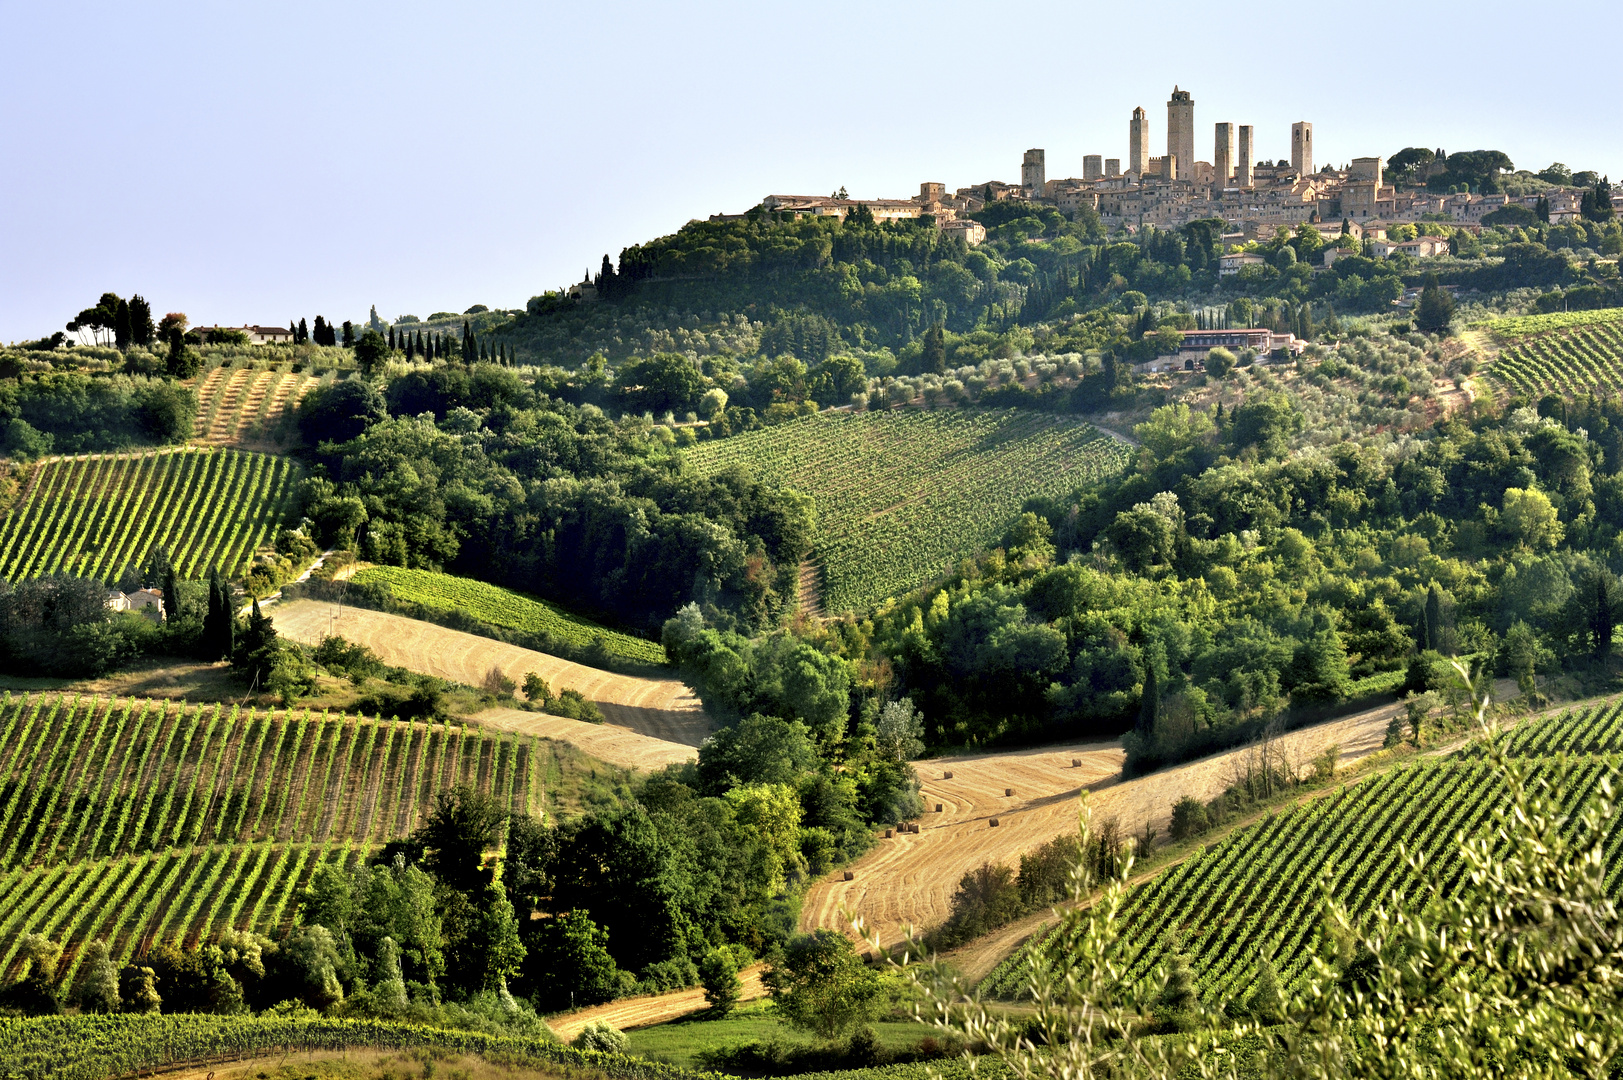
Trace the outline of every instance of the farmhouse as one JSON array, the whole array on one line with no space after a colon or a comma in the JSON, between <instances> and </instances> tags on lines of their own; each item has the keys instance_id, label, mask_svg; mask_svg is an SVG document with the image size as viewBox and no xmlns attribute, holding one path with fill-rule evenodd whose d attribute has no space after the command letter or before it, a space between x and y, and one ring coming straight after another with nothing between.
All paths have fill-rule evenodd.
<instances>
[{"instance_id":1,"label":"farmhouse","mask_svg":"<svg viewBox=\"0 0 1623 1080\"><path fill-rule=\"evenodd\" d=\"M110 610L135 612L143 615L154 622L162 622L167 620L162 591L157 589L140 589L128 594L117 590L110 591L106 600L106 605Z\"/></svg>"}]
</instances>

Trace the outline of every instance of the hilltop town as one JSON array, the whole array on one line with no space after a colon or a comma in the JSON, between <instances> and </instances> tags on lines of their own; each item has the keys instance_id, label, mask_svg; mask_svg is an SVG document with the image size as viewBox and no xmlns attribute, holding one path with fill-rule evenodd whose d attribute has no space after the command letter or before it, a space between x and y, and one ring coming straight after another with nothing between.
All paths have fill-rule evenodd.
<instances>
[{"instance_id":1,"label":"hilltop town","mask_svg":"<svg viewBox=\"0 0 1623 1080\"><path fill-rule=\"evenodd\" d=\"M1234 244L1271 236L1279 229L1322 224L1326 233L1347 234L1376 243L1376 258L1397 251L1419 258L1448 253L1448 243L1423 235L1386 242L1388 225L1435 222L1478 233L1487 217L1512 207L1510 223L1560 224L1581 219L1584 199L1598 182L1585 174L1556 176L1535 194L1509 194L1496 190L1498 175L1512 166L1506 155L1488 150L1448 156L1443 150L1407 149L1387 160L1379 156L1358 157L1340 167L1315 162L1314 124L1303 120L1290 125L1290 160L1258 159L1255 127L1226 121L1215 123L1211 160L1197 160L1195 106L1191 92L1175 86L1167 103L1166 153L1152 156L1148 113L1138 106L1129 119L1127 158L1084 155L1083 177L1047 178L1045 149L1025 150L1018 183L991 180L948 191L942 182L922 182L918 195L908 198L852 199L842 191L827 197L772 194L752 212L843 217L860 206L877 221L932 217L943 232L975 245L985 240L985 227L968 217L993 202L1015 198L1051 206L1070 215L1091 210L1108 232L1134 234L1145 228L1174 229L1202 219L1220 219L1238 231L1223 237ZM721 214L711 221L745 216ZM1234 273L1241 263L1223 268Z\"/></svg>"}]
</instances>

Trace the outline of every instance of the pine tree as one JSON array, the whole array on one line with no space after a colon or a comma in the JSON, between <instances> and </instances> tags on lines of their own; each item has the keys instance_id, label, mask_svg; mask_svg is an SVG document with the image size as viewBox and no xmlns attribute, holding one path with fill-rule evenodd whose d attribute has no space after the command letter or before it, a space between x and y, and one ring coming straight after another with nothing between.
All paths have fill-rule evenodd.
<instances>
[{"instance_id":1,"label":"pine tree","mask_svg":"<svg viewBox=\"0 0 1623 1080\"><path fill-rule=\"evenodd\" d=\"M130 297L129 304L130 330L132 344L145 347L151 345L154 339L155 331L150 305L141 295L137 294Z\"/></svg>"}]
</instances>

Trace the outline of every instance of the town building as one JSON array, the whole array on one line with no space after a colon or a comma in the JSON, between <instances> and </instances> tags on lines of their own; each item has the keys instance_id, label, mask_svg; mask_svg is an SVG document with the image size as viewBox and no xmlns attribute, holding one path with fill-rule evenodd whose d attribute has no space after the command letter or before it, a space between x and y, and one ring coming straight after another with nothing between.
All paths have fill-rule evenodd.
<instances>
[{"instance_id":1,"label":"town building","mask_svg":"<svg viewBox=\"0 0 1623 1080\"><path fill-rule=\"evenodd\" d=\"M1022 192L1025 198L1033 200L1043 197L1046 193L1045 154L1044 149L1030 149L1025 152L1022 164L1021 177Z\"/></svg>"},{"instance_id":2,"label":"town building","mask_svg":"<svg viewBox=\"0 0 1623 1080\"><path fill-rule=\"evenodd\" d=\"M1173 160L1173 166L1167 175L1168 179L1193 178L1195 155L1194 102L1190 93L1175 86L1167 105L1167 156Z\"/></svg>"},{"instance_id":3,"label":"town building","mask_svg":"<svg viewBox=\"0 0 1623 1080\"><path fill-rule=\"evenodd\" d=\"M197 334L202 342L207 343L210 335L221 330L240 331L246 335L250 345L281 344L292 344L294 340L294 331L289 327L246 325L239 327L224 327L218 326L193 328L192 332Z\"/></svg>"}]
</instances>

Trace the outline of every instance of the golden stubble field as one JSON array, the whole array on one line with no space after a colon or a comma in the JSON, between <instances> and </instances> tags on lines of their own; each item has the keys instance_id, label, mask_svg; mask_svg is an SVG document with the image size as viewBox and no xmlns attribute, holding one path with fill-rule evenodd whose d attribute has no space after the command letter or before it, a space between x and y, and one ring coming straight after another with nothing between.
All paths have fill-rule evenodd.
<instances>
[{"instance_id":1,"label":"golden stubble field","mask_svg":"<svg viewBox=\"0 0 1623 1080\"><path fill-rule=\"evenodd\" d=\"M599 706L607 723L596 725L518 709L491 709L473 718L481 724L566 741L609 763L637 769L650 769L696 757L696 748L711 731L711 720L692 691L681 682L616 674L499 641L392 614L310 600L300 600L272 608L270 614L278 632L297 642L314 645L330 632L372 649L385 663L469 685L480 686L493 667L520 684L528 671L542 675L555 691L572 688Z\"/></svg>"},{"instance_id":2,"label":"golden stubble field","mask_svg":"<svg viewBox=\"0 0 1623 1080\"><path fill-rule=\"evenodd\" d=\"M918 834L893 834L852 866L853 881L837 871L811 887L802 908L801 929L825 927L849 931L847 913L860 914L886 947L904 941L909 924L921 932L944 921L960 877L987 861L1018 865L1019 857L1060 834L1077 829L1080 789L1090 788L1095 823L1114 818L1124 834L1142 835L1147 824L1165 836L1174 802L1186 795L1207 801L1224 791L1251 750L1235 750L1124 782L1119 780L1124 754L1118 742L1040 748L915 762L926 803ZM1351 763L1381 747L1388 721L1399 706L1390 705L1283 735L1274 750L1301 769L1332 744L1340 748L1340 764Z\"/></svg>"}]
</instances>

